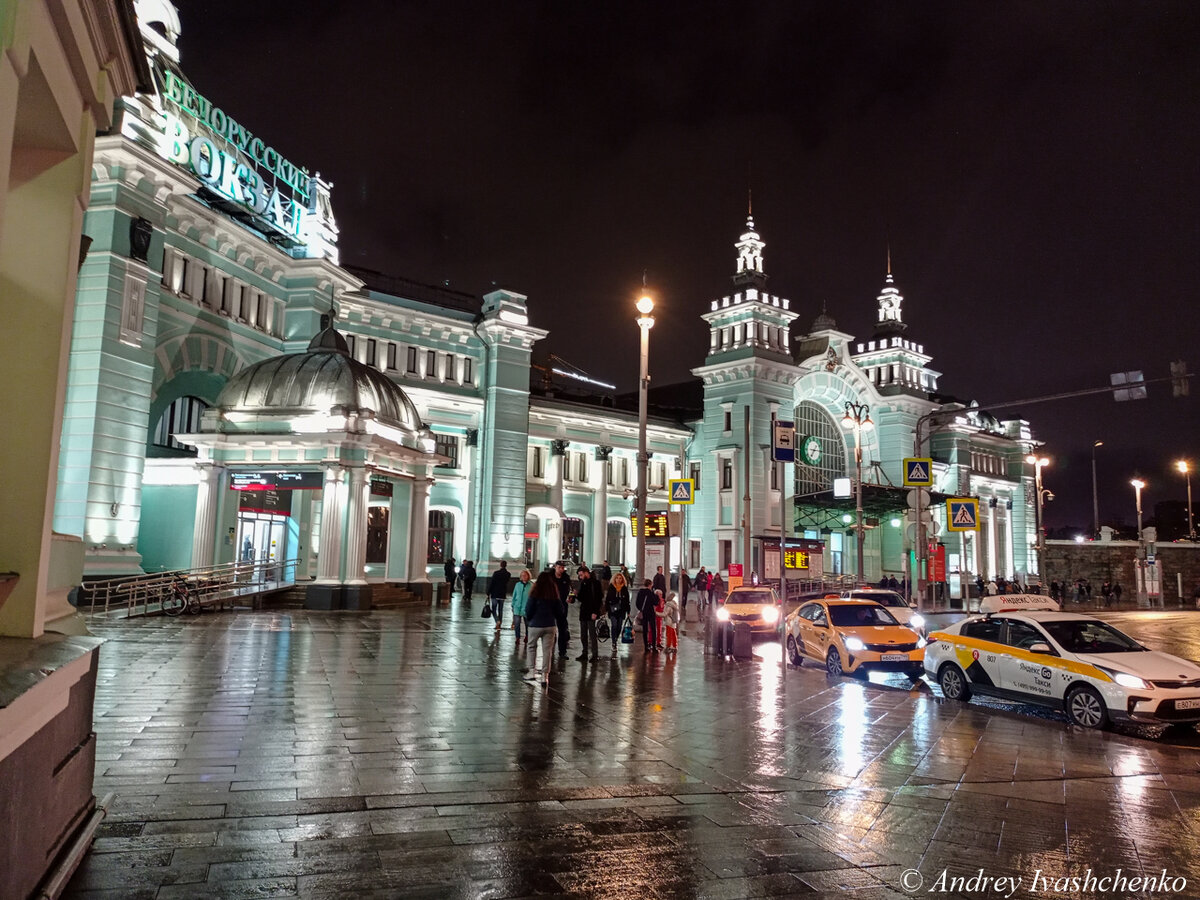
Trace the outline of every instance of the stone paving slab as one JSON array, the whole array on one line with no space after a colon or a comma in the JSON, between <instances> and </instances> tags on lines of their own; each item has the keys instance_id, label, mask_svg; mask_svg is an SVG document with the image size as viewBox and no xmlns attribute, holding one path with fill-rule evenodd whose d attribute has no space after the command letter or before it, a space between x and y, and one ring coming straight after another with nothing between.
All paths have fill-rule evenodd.
<instances>
[{"instance_id":1,"label":"stone paving slab","mask_svg":"<svg viewBox=\"0 0 1200 900\"><path fill-rule=\"evenodd\" d=\"M1092 870L1185 877L1200 896L1200 740L1145 731L1083 733L1054 713L990 702L947 703L928 684L829 678L812 667L781 673L777 646L760 644L755 661L733 661L705 655L699 624L688 625L678 659L626 646L592 664L553 660L549 689L522 680L524 661L507 629L499 635L457 599L453 607L364 614L232 611L185 618L96 622L92 629L103 638L96 703L97 793L119 795L66 896L76 898L407 897L845 897L866 900L911 896L911 869L928 885L950 876L1062 877ZM1182 622L1170 619L1171 641L1200 640L1200 617ZM1167 628L1152 616L1136 614L1128 630ZM991 896L987 891L943 890L937 896Z\"/></svg>"}]
</instances>

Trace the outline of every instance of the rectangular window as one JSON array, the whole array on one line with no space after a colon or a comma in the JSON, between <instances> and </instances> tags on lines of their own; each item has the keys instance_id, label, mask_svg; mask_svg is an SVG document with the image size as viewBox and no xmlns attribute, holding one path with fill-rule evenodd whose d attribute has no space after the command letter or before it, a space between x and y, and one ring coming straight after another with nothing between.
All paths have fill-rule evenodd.
<instances>
[{"instance_id":1,"label":"rectangular window","mask_svg":"<svg viewBox=\"0 0 1200 900\"><path fill-rule=\"evenodd\" d=\"M439 468L457 469L458 465L459 437L454 435L448 435L434 432L435 453L450 458L450 462L441 464Z\"/></svg>"},{"instance_id":2,"label":"rectangular window","mask_svg":"<svg viewBox=\"0 0 1200 900\"><path fill-rule=\"evenodd\" d=\"M719 543L719 569L724 571L728 570L732 557L732 542L728 540L721 540Z\"/></svg>"},{"instance_id":3,"label":"rectangular window","mask_svg":"<svg viewBox=\"0 0 1200 900\"><path fill-rule=\"evenodd\" d=\"M436 351L428 350L427 353L425 378L437 378L437 356Z\"/></svg>"},{"instance_id":4,"label":"rectangular window","mask_svg":"<svg viewBox=\"0 0 1200 900\"><path fill-rule=\"evenodd\" d=\"M621 457L621 482L623 486L629 486L630 482L629 461L628 457Z\"/></svg>"},{"instance_id":5,"label":"rectangular window","mask_svg":"<svg viewBox=\"0 0 1200 900\"><path fill-rule=\"evenodd\" d=\"M445 357L445 365L444 374L445 380L450 381L456 380L456 357L452 354L447 354Z\"/></svg>"},{"instance_id":6,"label":"rectangular window","mask_svg":"<svg viewBox=\"0 0 1200 900\"><path fill-rule=\"evenodd\" d=\"M427 555L427 563L442 563L454 556L453 545L454 515L450 512L434 510L429 512Z\"/></svg>"},{"instance_id":7,"label":"rectangular window","mask_svg":"<svg viewBox=\"0 0 1200 900\"><path fill-rule=\"evenodd\" d=\"M695 570L701 565L701 542L693 540L689 542L689 568Z\"/></svg>"},{"instance_id":8,"label":"rectangular window","mask_svg":"<svg viewBox=\"0 0 1200 900\"><path fill-rule=\"evenodd\" d=\"M350 334L345 334L344 336L348 346L350 358L357 358L356 351L357 340L355 336Z\"/></svg>"},{"instance_id":9,"label":"rectangular window","mask_svg":"<svg viewBox=\"0 0 1200 900\"><path fill-rule=\"evenodd\" d=\"M268 326L268 297L264 294L259 292L257 300L258 311L257 316L257 323L259 328L265 331Z\"/></svg>"},{"instance_id":10,"label":"rectangular window","mask_svg":"<svg viewBox=\"0 0 1200 900\"><path fill-rule=\"evenodd\" d=\"M531 447L532 459L531 465L533 477L538 478L544 478L545 472L544 448L540 447Z\"/></svg>"},{"instance_id":11,"label":"rectangular window","mask_svg":"<svg viewBox=\"0 0 1200 900\"><path fill-rule=\"evenodd\" d=\"M564 481L570 481L572 468L571 465L571 458L570 454L564 453L559 458L559 464L561 468Z\"/></svg>"},{"instance_id":12,"label":"rectangular window","mask_svg":"<svg viewBox=\"0 0 1200 900\"><path fill-rule=\"evenodd\" d=\"M473 383L473 360L469 357L464 357L463 362L463 375L462 380L464 384L469 384Z\"/></svg>"},{"instance_id":13,"label":"rectangular window","mask_svg":"<svg viewBox=\"0 0 1200 900\"><path fill-rule=\"evenodd\" d=\"M729 433L732 429L732 413L729 409L724 412L724 432Z\"/></svg>"},{"instance_id":14,"label":"rectangular window","mask_svg":"<svg viewBox=\"0 0 1200 900\"><path fill-rule=\"evenodd\" d=\"M411 346L406 348L406 372L409 374L418 374L418 362L417 349Z\"/></svg>"},{"instance_id":15,"label":"rectangular window","mask_svg":"<svg viewBox=\"0 0 1200 900\"><path fill-rule=\"evenodd\" d=\"M732 459L723 457L720 461L721 471L721 490L732 490L733 486L733 466Z\"/></svg>"},{"instance_id":16,"label":"rectangular window","mask_svg":"<svg viewBox=\"0 0 1200 900\"><path fill-rule=\"evenodd\" d=\"M364 361L367 365L374 366L376 365L377 354L377 345L375 339L367 339L366 344L366 357Z\"/></svg>"},{"instance_id":17,"label":"rectangular window","mask_svg":"<svg viewBox=\"0 0 1200 900\"><path fill-rule=\"evenodd\" d=\"M397 367L397 345L389 341L387 349L387 369L390 371L395 371Z\"/></svg>"},{"instance_id":18,"label":"rectangular window","mask_svg":"<svg viewBox=\"0 0 1200 900\"><path fill-rule=\"evenodd\" d=\"M587 458L585 453L580 452L575 454L576 458L575 466L576 480L580 482L587 482L588 478L588 473Z\"/></svg>"},{"instance_id":19,"label":"rectangular window","mask_svg":"<svg viewBox=\"0 0 1200 900\"><path fill-rule=\"evenodd\" d=\"M697 462L692 462L689 466L689 476L694 482L694 491L697 492L700 490L701 476L701 463Z\"/></svg>"}]
</instances>

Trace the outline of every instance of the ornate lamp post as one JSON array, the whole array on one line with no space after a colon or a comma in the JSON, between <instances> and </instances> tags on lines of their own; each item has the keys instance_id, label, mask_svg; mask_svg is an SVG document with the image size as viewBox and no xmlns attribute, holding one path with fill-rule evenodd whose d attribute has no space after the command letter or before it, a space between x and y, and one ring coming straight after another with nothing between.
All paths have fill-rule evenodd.
<instances>
[{"instance_id":1,"label":"ornate lamp post","mask_svg":"<svg viewBox=\"0 0 1200 900\"><path fill-rule=\"evenodd\" d=\"M859 585L864 584L864 545L862 483L862 433L873 428L874 424L869 415L869 408L867 404L848 401L845 404L845 414L841 424L848 430L853 430L855 434L856 496L857 580Z\"/></svg>"},{"instance_id":2,"label":"ornate lamp post","mask_svg":"<svg viewBox=\"0 0 1200 900\"><path fill-rule=\"evenodd\" d=\"M1176 464L1177 469L1185 476L1187 487L1187 509L1188 531L1188 539L1192 541L1196 541L1192 504L1192 494L1190 482L1190 467L1188 461L1184 460L1179 460Z\"/></svg>"},{"instance_id":3,"label":"ornate lamp post","mask_svg":"<svg viewBox=\"0 0 1200 900\"><path fill-rule=\"evenodd\" d=\"M1036 511L1036 517L1035 521L1037 534L1036 546L1037 550L1037 570L1039 578L1043 577L1043 571L1045 547L1045 531L1043 523L1043 506L1047 492L1043 489L1042 470L1049 462L1048 458L1031 455L1026 457L1026 461L1035 467Z\"/></svg>"},{"instance_id":4,"label":"ornate lamp post","mask_svg":"<svg viewBox=\"0 0 1200 900\"><path fill-rule=\"evenodd\" d=\"M649 333L655 321L651 314L655 302L644 292L635 305L639 315L637 321L640 331L639 396L639 415L636 506L637 524L636 547L636 577L639 581L645 578L646 527L645 523L647 496L648 463L647 440L647 409L649 378L648 368L649 354Z\"/></svg>"},{"instance_id":5,"label":"ornate lamp post","mask_svg":"<svg viewBox=\"0 0 1200 900\"><path fill-rule=\"evenodd\" d=\"M1092 446L1092 475L1094 527L1092 537L1098 540L1100 536L1100 531L1098 507L1097 477L1096 458L1096 448L1105 444L1100 440L1095 440Z\"/></svg>"}]
</instances>

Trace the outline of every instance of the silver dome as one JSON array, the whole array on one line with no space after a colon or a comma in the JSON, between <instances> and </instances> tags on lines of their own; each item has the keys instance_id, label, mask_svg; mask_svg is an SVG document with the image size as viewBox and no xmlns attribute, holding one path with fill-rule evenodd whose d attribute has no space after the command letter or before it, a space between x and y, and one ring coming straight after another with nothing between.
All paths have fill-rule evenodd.
<instances>
[{"instance_id":1,"label":"silver dome","mask_svg":"<svg viewBox=\"0 0 1200 900\"><path fill-rule=\"evenodd\" d=\"M273 358L251 365L234 375L221 391L215 406L222 412L264 416L327 414L335 410L348 415L368 414L380 422L417 433L423 428L416 408L401 388L376 369L351 358L344 338L334 328L327 328L313 338L307 351Z\"/></svg>"}]
</instances>

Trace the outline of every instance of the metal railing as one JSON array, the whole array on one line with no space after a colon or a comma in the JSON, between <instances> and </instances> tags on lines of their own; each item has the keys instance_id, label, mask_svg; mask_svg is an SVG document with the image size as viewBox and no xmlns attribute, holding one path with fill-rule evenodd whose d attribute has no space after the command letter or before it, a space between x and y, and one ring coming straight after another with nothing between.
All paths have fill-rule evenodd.
<instances>
[{"instance_id":1,"label":"metal railing","mask_svg":"<svg viewBox=\"0 0 1200 900\"><path fill-rule=\"evenodd\" d=\"M113 606L124 609L129 617L162 611L164 599L173 594L181 581L186 585L188 595L202 608L208 606L220 607L236 598L253 596L267 589L273 590L294 584L299 558L283 560L242 561L186 570L175 570L145 575L86 582L80 588L78 609L94 615L108 614Z\"/></svg>"}]
</instances>

